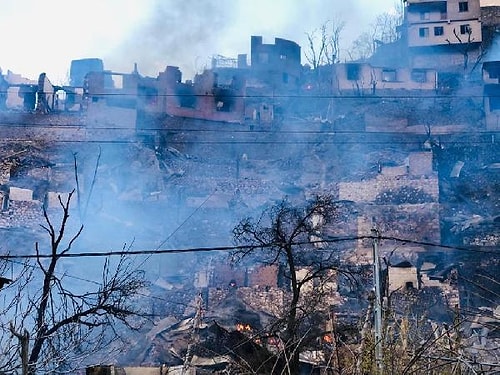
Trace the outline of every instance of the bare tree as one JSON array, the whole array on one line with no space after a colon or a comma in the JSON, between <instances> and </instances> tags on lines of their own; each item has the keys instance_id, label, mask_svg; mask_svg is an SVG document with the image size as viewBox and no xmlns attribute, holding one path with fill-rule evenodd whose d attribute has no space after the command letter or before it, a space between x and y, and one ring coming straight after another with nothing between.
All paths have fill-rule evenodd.
<instances>
[{"instance_id":1,"label":"bare tree","mask_svg":"<svg viewBox=\"0 0 500 375\"><path fill-rule=\"evenodd\" d=\"M481 49L481 46L477 44L476 40L473 36L472 28L468 26L464 26L465 28L464 33L459 34L454 27L453 32L455 39L453 42L449 39L446 39L449 45L453 45L457 50L463 57L463 67L464 73L468 72L472 51L478 51L474 63L470 71L471 72L477 67L482 60L486 53L486 51Z\"/></svg>"},{"instance_id":2,"label":"bare tree","mask_svg":"<svg viewBox=\"0 0 500 375\"><path fill-rule=\"evenodd\" d=\"M365 60L372 56L375 50L373 35L369 32L364 32L354 40L348 53L350 60Z\"/></svg>"},{"instance_id":3,"label":"bare tree","mask_svg":"<svg viewBox=\"0 0 500 375\"><path fill-rule=\"evenodd\" d=\"M374 40L384 44L396 42L400 37L398 30L398 26L401 26L403 22L404 10L401 2L397 2L394 6L394 10L390 12L384 12L377 16L375 21L372 26L374 32L372 33Z\"/></svg>"},{"instance_id":4,"label":"bare tree","mask_svg":"<svg viewBox=\"0 0 500 375\"><path fill-rule=\"evenodd\" d=\"M384 44L396 42L399 38L398 27L403 23L403 8L400 3L396 3L393 12L386 12L378 15L368 31L361 33L358 38L354 40L350 49L349 54L351 60L364 60L372 56L376 51L378 46Z\"/></svg>"},{"instance_id":5,"label":"bare tree","mask_svg":"<svg viewBox=\"0 0 500 375\"><path fill-rule=\"evenodd\" d=\"M74 234L70 235L70 202L74 192L70 192L65 200L59 195L58 199L62 213L57 227L45 208L43 212L45 223L42 227L47 233L49 238L49 252L43 252L36 243L36 264L25 264L22 272L12 286L12 300L8 308L0 318L0 328L9 330L12 334L10 339L5 333L0 338L3 357L0 361L0 370L11 371L21 368L23 375L60 370L69 370L81 360L105 347L118 337L117 322L131 328L143 320L144 315L135 303L139 292L146 284L143 272L133 268L131 260L122 256L113 267L109 258L105 261L102 271L102 279L94 291L77 291L67 286L67 275L57 273L58 264L63 257L69 254L72 247L82 232L83 226L76 228ZM34 288L33 284L39 284L41 288Z\"/></svg>"},{"instance_id":6,"label":"bare tree","mask_svg":"<svg viewBox=\"0 0 500 375\"><path fill-rule=\"evenodd\" d=\"M306 33L306 35L308 42L308 48L305 52L306 58L314 71L322 65L330 65L338 62L340 58L340 46L341 34L345 26L345 22L338 19L325 22L320 28Z\"/></svg>"},{"instance_id":7,"label":"bare tree","mask_svg":"<svg viewBox=\"0 0 500 375\"><path fill-rule=\"evenodd\" d=\"M289 283L290 295L286 310L273 329L284 346L279 358L288 367L281 371L297 375L299 366L299 353L313 341L326 332L321 325L329 315L328 310L321 307L325 302L325 297L333 292L327 288L334 275L331 270L340 271L335 251L325 248L318 249L318 246L326 246L321 240L325 228L336 217L337 207L330 195L316 197L302 206L295 206L289 201L285 199L267 210L256 220L249 218L242 220L233 230L236 244L245 246L244 250L237 251L234 255L239 261L245 258L270 264L278 264L284 268L284 276ZM314 292L311 291L314 284Z\"/></svg>"}]
</instances>

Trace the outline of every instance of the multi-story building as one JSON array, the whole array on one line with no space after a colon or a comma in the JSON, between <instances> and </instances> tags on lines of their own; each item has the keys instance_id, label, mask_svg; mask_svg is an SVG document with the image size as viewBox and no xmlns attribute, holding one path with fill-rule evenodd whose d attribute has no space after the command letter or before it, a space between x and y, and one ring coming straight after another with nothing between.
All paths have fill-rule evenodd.
<instances>
[{"instance_id":1,"label":"multi-story building","mask_svg":"<svg viewBox=\"0 0 500 375\"><path fill-rule=\"evenodd\" d=\"M403 29L409 51L410 65L414 68L431 68L453 72L462 72L472 68L480 55L480 49L482 40L481 23L481 9L479 0L403 0L405 5L405 21Z\"/></svg>"},{"instance_id":2,"label":"multi-story building","mask_svg":"<svg viewBox=\"0 0 500 375\"><path fill-rule=\"evenodd\" d=\"M269 83L278 90L287 89L294 89L298 88L301 72L301 47L295 42L279 38L275 38L275 44L264 44L262 36L251 36L251 68L253 73L258 79Z\"/></svg>"}]
</instances>

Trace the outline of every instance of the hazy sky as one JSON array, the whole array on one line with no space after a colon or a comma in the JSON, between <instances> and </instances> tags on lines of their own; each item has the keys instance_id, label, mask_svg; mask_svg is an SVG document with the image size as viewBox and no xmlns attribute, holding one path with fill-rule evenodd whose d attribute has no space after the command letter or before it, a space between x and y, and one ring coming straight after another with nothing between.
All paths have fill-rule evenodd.
<instances>
[{"instance_id":1,"label":"hazy sky","mask_svg":"<svg viewBox=\"0 0 500 375\"><path fill-rule=\"evenodd\" d=\"M353 40L373 22L376 15L391 10L400 0L43 0L0 0L0 66L5 72L9 69L28 78L37 79L40 72L46 72L53 83L60 84L66 81L71 60L88 57L102 57L106 69L127 73L133 71L133 65L137 61L140 74L154 77L168 65L180 66L183 73L183 79L188 79L209 64L211 55L219 54L236 58L238 53L250 53L250 35L262 35L265 43L273 43L275 37L293 40L305 48L306 44L305 33L313 31L328 20L336 19L345 21L345 27L341 39L342 48L348 48Z\"/></svg>"}]
</instances>

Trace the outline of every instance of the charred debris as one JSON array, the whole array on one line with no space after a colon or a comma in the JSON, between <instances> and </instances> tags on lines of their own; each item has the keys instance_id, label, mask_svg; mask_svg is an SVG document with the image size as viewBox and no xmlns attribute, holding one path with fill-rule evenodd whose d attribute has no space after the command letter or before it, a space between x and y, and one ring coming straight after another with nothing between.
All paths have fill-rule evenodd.
<instances>
[{"instance_id":1,"label":"charred debris","mask_svg":"<svg viewBox=\"0 0 500 375\"><path fill-rule=\"evenodd\" d=\"M300 62L300 45L277 37L274 44L264 44L261 37L252 36L250 64L245 54L232 59L215 56L211 68L183 83L180 68L169 66L155 78L141 76L136 65L132 73L108 72L100 59L73 60L70 86L54 86L43 73L35 83L11 72L0 76L1 198L0 225L4 246L10 250L16 241L35 242L42 206L54 209L57 195L72 191L76 166L93 194L88 212L90 232L102 225L119 237L133 233L139 246L154 248L163 237L174 248L215 247L232 242L231 229L245 216L255 216L285 196L300 205L314 195L328 192L338 201L336 225L327 228L321 239L352 238L327 249L337 252L339 261L350 266L357 282L340 273L328 285L331 295L322 301L330 319L312 322L323 333L300 354L302 368L321 370L335 345L352 348L363 340L363 330L358 327L370 310L372 281L372 230L375 226L385 239L381 243L384 302L392 312L386 323L396 328L409 313L426 324L423 330L436 333L436 326L452 324L458 310L465 322L460 331L476 358L488 363L491 357L478 354L498 344L499 307L498 252L500 241L500 164L498 148L500 106L498 101L500 60L482 52L488 46L477 38L468 51L479 59L473 70L456 63L457 45L420 46L410 32L398 45L384 46L371 60L321 66L321 75L313 74ZM282 344L279 335L268 328L283 316L290 297L288 281L279 266L228 263L223 254L189 254L148 263L153 283L149 305L154 322L146 331L130 334L131 348L116 362L132 366L150 366L152 373L165 373L167 364L171 373L214 373L245 364L252 369L275 358ZM400 48L403 43L408 59L397 67L381 60L384 49ZM88 367L87 374L119 372L114 366ZM413 1L407 1L409 30L416 26L412 22ZM297 274L307 274L308 264L298 264ZM90 184L95 170L98 178Z\"/></svg>"}]
</instances>

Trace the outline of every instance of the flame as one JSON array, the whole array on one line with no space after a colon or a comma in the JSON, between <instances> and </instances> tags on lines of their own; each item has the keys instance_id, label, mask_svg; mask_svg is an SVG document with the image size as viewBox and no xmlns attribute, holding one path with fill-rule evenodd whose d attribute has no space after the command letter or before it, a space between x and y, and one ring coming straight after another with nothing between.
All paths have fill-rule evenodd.
<instances>
[{"instance_id":1,"label":"flame","mask_svg":"<svg viewBox=\"0 0 500 375\"><path fill-rule=\"evenodd\" d=\"M237 323L236 326L236 330L240 332L247 331L251 331L252 329L250 325L249 324L241 323Z\"/></svg>"},{"instance_id":2,"label":"flame","mask_svg":"<svg viewBox=\"0 0 500 375\"><path fill-rule=\"evenodd\" d=\"M333 340L331 335L327 334L326 333L323 337L324 342L329 343L333 343Z\"/></svg>"}]
</instances>

